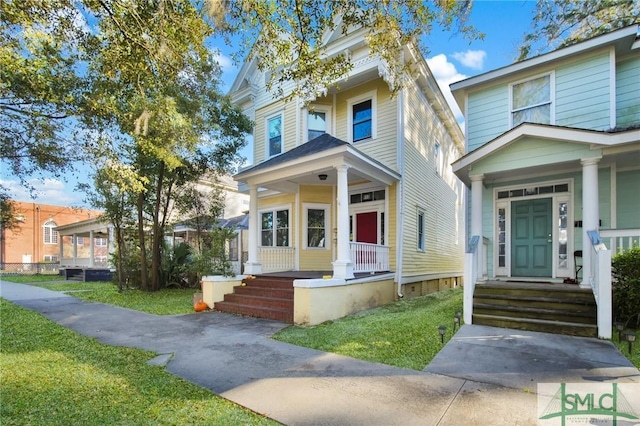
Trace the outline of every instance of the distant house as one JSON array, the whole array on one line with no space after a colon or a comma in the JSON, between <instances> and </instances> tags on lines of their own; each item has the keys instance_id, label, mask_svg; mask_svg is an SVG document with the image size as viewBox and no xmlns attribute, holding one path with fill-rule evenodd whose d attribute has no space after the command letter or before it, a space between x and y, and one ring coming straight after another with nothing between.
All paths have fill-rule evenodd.
<instances>
[{"instance_id":1,"label":"distant house","mask_svg":"<svg viewBox=\"0 0 640 426\"><path fill-rule=\"evenodd\" d=\"M387 67L381 59L370 54L363 29L344 34L338 29L325 37L329 55L350 53L354 66L347 79L339 82L339 90L326 87L326 94L310 101L308 105L301 99L286 102L273 96L265 87L266 73L260 71L256 60L244 63L230 91L232 98L255 123L253 134L255 164L233 176L250 194L248 256L244 272L255 275L268 274L302 278L325 277L323 282L295 282L295 306L281 318L301 323L312 323L390 301L397 296L415 296L458 285L463 274L464 232L463 187L449 165L463 154L463 134L424 59L412 46L405 46L403 54L415 62L416 74L396 96L392 98ZM320 287L337 299L336 307L326 308L314 297ZM361 288L370 288L355 300L350 299ZM256 312L240 312L236 306L229 309L235 312L260 315Z\"/></svg>"},{"instance_id":2,"label":"distant house","mask_svg":"<svg viewBox=\"0 0 640 426\"><path fill-rule=\"evenodd\" d=\"M629 246L640 239L640 46L637 26L632 26L452 84L451 89L458 104L465 113L466 154L452 164L454 172L471 190L468 239L477 244L477 262L472 281L479 279L548 282L580 282L581 286L593 289L597 303L599 336L610 337L610 291L599 285L606 285L603 247L615 251ZM464 313L468 322L496 321L497 313L483 314L468 300ZM502 319L502 323L514 327L533 326ZM547 296L561 298L560 294L551 292Z\"/></svg>"},{"instance_id":3,"label":"distant house","mask_svg":"<svg viewBox=\"0 0 640 426\"><path fill-rule=\"evenodd\" d=\"M64 206L50 205L34 202L15 201L15 211L17 222L19 226L15 229L4 230L0 248L1 259L0 264L27 264L45 262L58 263L74 256L73 248L74 235L60 235L58 227L97 218L103 212L96 210L80 209ZM94 238L93 242L87 237L75 236L76 247L75 256L88 259L92 250L94 262L99 263L107 261L107 247L106 236Z\"/></svg>"}]
</instances>

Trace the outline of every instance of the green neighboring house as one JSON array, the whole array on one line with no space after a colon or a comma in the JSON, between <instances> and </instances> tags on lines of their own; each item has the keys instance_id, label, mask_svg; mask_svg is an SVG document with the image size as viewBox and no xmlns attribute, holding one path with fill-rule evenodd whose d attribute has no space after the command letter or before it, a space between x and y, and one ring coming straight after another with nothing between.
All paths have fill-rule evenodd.
<instances>
[{"instance_id":1,"label":"green neighboring house","mask_svg":"<svg viewBox=\"0 0 640 426\"><path fill-rule=\"evenodd\" d=\"M453 95L465 115L466 154L452 164L454 172L470 189L468 208L467 238L477 243L477 250L471 243L466 257L471 261L464 281L470 280L465 301L465 321L473 323L473 288L476 282L497 281L579 282L580 286L593 289L598 311L598 337L609 338L611 334L610 255L640 241L640 42L637 26L631 26L564 48L452 84Z\"/></svg>"}]
</instances>

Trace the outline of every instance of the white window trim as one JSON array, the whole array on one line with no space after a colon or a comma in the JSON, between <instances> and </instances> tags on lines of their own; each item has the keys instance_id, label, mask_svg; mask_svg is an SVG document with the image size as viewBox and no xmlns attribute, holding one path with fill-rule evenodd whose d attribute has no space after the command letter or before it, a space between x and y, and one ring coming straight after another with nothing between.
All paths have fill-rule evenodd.
<instances>
[{"instance_id":1,"label":"white window trim","mask_svg":"<svg viewBox=\"0 0 640 426\"><path fill-rule=\"evenodd\" d=\"M416 251L422 253L426 252L426 222L427 224L426 217L426 209L420 206L418 206L416 210ZM420 220L422 214L422 236L420 236L419 230Z\"/></svg>"},{"instance_id":2,"label":"white window trim","mask_svg":"<svg viewBox=\"0 0 640 426\"><path fill-rule=\"evenodd\" d=\"M331 106L323 105L313 105L313 110L304 109L303 120L303 142L308 142L309 131L308 124L309 122L308 117L310 113L314 112L318 112L325 113L326 124L326 128L325 132L328 134L332 134L332 110Z\"/></svg>"},{"instance_id":3,"label":"white window trim","mask_svg":"<svg viewBox=\"0 0 640 426\"><path fill-rule=\"evenodd\" d=\"M330 222L330 213L331 209L329 204L307 203L303 203L303 245L304 249L311 250L329 250L331 247L331 238L330 231L331 233ZM324 247L308 247L308 209L320 210L324 210L325 214L325 221L324 225L325 233L325 240Z\"/></svg>"},{"instance_id":4,"label":"white window trim","mask_svg":"<svg viewBox=\"0 0 640 426\"><path fill-rule=\"evenodd\" d=\"M58 256L59 255L44 255L43 260L45 262L57 262L59 261Z\"/></svg>"},{"instance_id":5,"label":"white window trim","mask_svg":"<svg viewBox=\"0 0 640 426\"><path fill-rule=\"evenodd\" d=\"M284 111L281 110L272 114L265 116L265 153L265 159L271 158L281 154L284 152L285 140L285 132ZM269 121L273 119L279 117L280 117L281 121L281 146L280 152L272 155L270 153Z\"/></svg>"},{"instance_id":6,"label":"white window trim","mask_svg":"<svg viewBox=\"0 0 640 426\"><path fill-rule=\"evenodd\" d=\"M281 247L293 247L291 238L292 232L292 207L290 203L286 205L281 205L260 209L258 211L258 227L259 236L258 247L274 248ZM290 245L286 246L276 246L277 239L276 228L276 217L277 211L281 211L286 209L288 212L288 234L287 239ZM263 213L267 213L271 211L274 215L274 220L273 239L274 245L270 246L262 246L262 238L261 217Z\"/></svg>"},{"instance_id":7,"label":"white window trim","mask_svg":"<svg viewBox=\"0 0 640 426\"><path fill-rule=\"evenodd\" d=\"M347 100L347 121L348 119L347 128L348 133L347 136L347 140L352 144L354 143L353 138L353 105L369 100L371 100L372 108L372 134L371 138L357 141L357 143L365 142L371 140L375 140L377 137L377 90L373 90L356 97L351 98Z\"/></svg>"},{"instance_id":8,"label":"white window trim","mask_svg":"<svg viewBox=\"0 0 640 426\"><path fill-rule=\"evenodd\" d=\"M434 144L433 147L434 155L435 169L436 173L439 177L443 177L443 161L442 148L442 144L436 139Z\"/></svg>"},{"instance_id":9,"label":"white window trim","mask_svg":"<svg viewBox=\"0 0 640 426\"><path fill-rule=\"evenodd\" d=\"M509 105L508 112L509 118L508 116L509 129L513 128L513 86L529 81L537 79L542 77L549 76L550 83L550 125L555 125L555 107L556 103L555 98L555 71L550 71L522 79L509 84L508 97ZM541 104L528 106L527 108L531 108L547 104L546 102Z\"/></svg>"},{"instance_id":10,"label":"white window trim","mask_svg":"<svg viewBox=\"0 0 640 426\"><path fill-rule=\"evenodd\" d=\"M103 237L99 237L95 238L95 247L105 247L108 245L107 242L107 238Z\"/></svg>"}]
</instances>

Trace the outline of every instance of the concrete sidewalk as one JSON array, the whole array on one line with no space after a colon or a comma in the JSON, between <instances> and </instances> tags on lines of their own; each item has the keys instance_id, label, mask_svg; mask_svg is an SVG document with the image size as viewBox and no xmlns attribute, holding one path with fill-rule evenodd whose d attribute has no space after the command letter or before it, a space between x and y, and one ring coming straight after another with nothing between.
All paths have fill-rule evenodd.
<instances>
[{"instance_id":1,"label":"concrete sidewalk","mask_svg":"<svg viewBox=\"0 0 640 426\"><path fill-rule=\"evenodd\" d=\"M273 321L239 317L213 312L175 316L157 316L103 304L86 302L60 293L20 284L0 282L0 296L16 304L41 313L59 324L107 344L134 347L153 351L160 354L150 362L165 365L168 371L255 411L289 425L528 425L537 423L537 403L536 386L537 382L584 381L590 380L640 383L640 373L609 342L478 326L463 326L424 371L416 371L367 362L274 341L268 336L288 325Z\"/></svg>"}]
</instances>

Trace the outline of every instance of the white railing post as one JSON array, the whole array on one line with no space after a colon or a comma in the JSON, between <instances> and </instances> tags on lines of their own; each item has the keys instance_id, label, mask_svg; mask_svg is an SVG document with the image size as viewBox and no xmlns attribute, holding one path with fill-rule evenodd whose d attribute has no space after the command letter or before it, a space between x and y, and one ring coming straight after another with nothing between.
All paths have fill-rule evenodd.
<instances>
[{"instance_id":1,"label":"white railing post","mask_svg":"<svg viewBox=\"0 0 640 426\"><path fill-rule=\"evenodd\" d=\"M610 339L612 330L612 286L611 263L611 250L604 249L596 252L597 262L597 295L596 293L597 313L598 337L605 339Z\"/></svg>"},{"instance_id":2,"label":"white railing post","mask_svg":"<svg viewBox=\"0 0 640 426\"><path fill-rule=\"evenodd\" d=\"M464 270L463 304L463 316L465 324L472 324L473 306L473 297L478 274L478 248L479 236L472 236L469 243L469 247L465 255Z\"/></svg>"}]
</instances>

